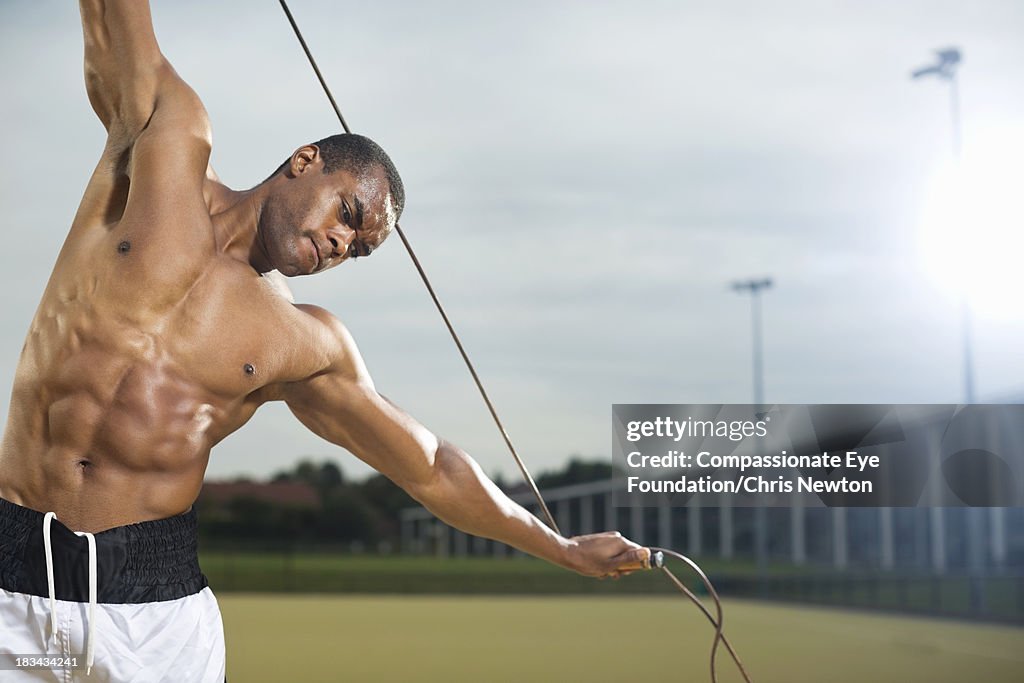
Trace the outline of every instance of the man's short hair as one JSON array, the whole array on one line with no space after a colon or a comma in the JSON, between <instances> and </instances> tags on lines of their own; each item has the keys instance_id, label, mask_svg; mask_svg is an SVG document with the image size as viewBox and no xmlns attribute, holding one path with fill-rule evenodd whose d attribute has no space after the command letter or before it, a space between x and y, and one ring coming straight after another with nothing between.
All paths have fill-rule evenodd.
<instances>
[{"instance_id":1,"label":"man's short hair","mask_svg":"<svg viewBox=\"0 0 1024 683\"><path fill-rule=\"evenodd\" d=\"M330 136L313 143L319 148L321 157L324 163L324 173L329 174L341 168L360 175L377 164L383 169L389 184L389 192L393 201L397 219L402 214L405 199L404 188L401 178L392 160L377 143L362 135L342 133ZM289 156L270 177L283 171L291 161Z\"/></svg>"}]
</instances>

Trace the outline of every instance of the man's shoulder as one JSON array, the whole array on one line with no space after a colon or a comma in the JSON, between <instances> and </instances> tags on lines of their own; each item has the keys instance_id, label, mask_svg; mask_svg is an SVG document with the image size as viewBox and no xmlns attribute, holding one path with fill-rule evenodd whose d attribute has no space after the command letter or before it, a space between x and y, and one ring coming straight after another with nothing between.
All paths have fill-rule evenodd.
<instances>
[{"instance_id":1,"label":"man's shoulder","mask_svg":"<svg viewBox=\"0 0 1024 683\"><path fill-rule=\"evenodd\" d=\"M334 333L345 332L347 335L347 330L341 322L339 318L325 308L315 304L293 302L293 307L303 313L321 326L327 331Z\"/></svg>"},{"instance_id":2,"label":"man's shoulder","mask_svg":"<svg viewBox=\"0 0 1024 683\"><path fill-rule=\"evenodd\" d=\"M323 307L314 304L302 303L293 303L293 307L302 314L316 335L315 347L325 354L325 360L329 361L332 366L340 362L347 365L347 361L357 355L356 344L350 332L338 317Z\"/></svg>"},{"instance_id":3,"label":"man's shoulder","mask_svg":"<svg viewBox=\"0 0 1024 683\"><path fill-rule=\"evenodd\" d=\"M310 389L316 393L317 389L331 393L339 393L341 384L364 384L372 387L359 351L351 334L339 318L323 307L314 304L298 303L293 306L305 323L300 325L304 339L301 344L312 361L312 371L303 373L302 379L288 383L285 399L305 396Z\"/></svg>"}]
</instances>

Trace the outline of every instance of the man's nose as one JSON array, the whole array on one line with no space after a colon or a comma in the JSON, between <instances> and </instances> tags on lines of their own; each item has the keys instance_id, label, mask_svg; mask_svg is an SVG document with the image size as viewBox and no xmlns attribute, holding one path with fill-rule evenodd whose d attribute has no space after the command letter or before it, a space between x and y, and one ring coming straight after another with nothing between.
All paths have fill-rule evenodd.
<instances>
[{"instance_id":1,"label":"man's nose","mask_svg":"<svg viewBox=\"0 0 1024 683\"><path fill-rule=\"evenodd\" d=\"M342 256L348 253L349 247L356 236L355 231L345 226L341 225L328 229L327 234L328 239L332 246L332 256Z\"/></svg>"}]
</instances>

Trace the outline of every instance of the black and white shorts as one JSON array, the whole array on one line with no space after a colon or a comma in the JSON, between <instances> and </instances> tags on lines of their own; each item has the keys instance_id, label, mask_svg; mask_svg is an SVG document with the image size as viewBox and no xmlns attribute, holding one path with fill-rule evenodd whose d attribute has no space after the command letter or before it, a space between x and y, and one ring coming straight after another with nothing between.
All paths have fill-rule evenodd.
<instances>
[{"instance_id":1,"label":"black and white shorts","mask_svg":"<svg viewBox=\"0 0 1024 683\"><path fill-rule=\"evenodd\" d=\"M70 530L50 513L42 513L0 499L0 667L0 682L45 681L219 683L225 680L225 646L219 607L198 565L196 512L192 511L172 518L118 527L92 535ZM60 664L52 669L15 667L14 657L45 659ZM70 659L76 666L67 668L61 661Z\"/></svg>"}]
</instances>

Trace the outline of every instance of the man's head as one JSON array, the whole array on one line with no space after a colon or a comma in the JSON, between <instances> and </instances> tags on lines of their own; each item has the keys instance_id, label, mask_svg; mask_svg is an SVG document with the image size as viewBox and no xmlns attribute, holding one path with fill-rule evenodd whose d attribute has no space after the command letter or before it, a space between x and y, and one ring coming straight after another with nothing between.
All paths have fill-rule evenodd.
<instances>
[{"instance_id":1,"label":"man's head","mask_svg":"<svg viewBox=\"0 0 1024 683\"><path fill-rule=\"evenodd\" d=\"M380 245L395 227L404 207L404 187L395 166L385 152L370 139L360 135L340 134L300 147L260 186L264 189L259 216L257 240L269 267L291 276L321 271L350 258L366 256Z\"/></svg>"}]
</instances>

